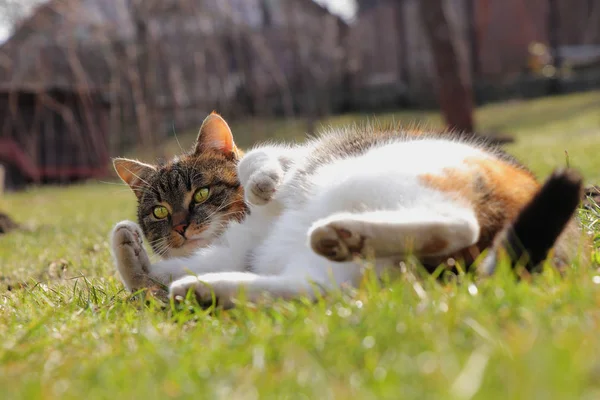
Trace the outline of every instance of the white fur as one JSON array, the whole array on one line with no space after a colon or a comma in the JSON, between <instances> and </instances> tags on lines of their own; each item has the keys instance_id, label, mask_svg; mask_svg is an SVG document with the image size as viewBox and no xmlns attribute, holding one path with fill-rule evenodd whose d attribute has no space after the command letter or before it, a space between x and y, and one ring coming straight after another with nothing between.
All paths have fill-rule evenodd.
<instances>
[{"instance_id":1,"label":"white fur","mask_svg":"<svg viewBox=\"0 0 600 400\"><path fill-rule=\"evenodd\" d=\"M241 289L249 300L257 301L263 294L287 299L305 295L313 299L316 291L324 291L342 284L358 285L363 273L362 264L354 256L377 256L375 269L378 274L391 265L390 260L404 257L412 253L423 256L442 256L476 243L479 235L479 225L470 205L424 185L419 177L424 174L442 175L446 168L469 168L465 162L466 158L487 158L493 156L471 145L441 139L424 139L419 141L394 142L374 148L359 156L349 157L319 166L313 173L303 175L298 173L315 145L313 141L303 146L291 147L268 146L251 151L240 162L238 171L252 213L241 223L232 223L217 242L209 247L198 250L192 257L166 260L144 267L153 278L169 284L171 297L183 296L192 287L200 300L211 301L211 289L221 305L230 307ZM421 254L429 241L436 238L442 238L448 245L442 250ZM127 263L128 258L117 256L117 264Z\"/></svg>"}]
</instances>

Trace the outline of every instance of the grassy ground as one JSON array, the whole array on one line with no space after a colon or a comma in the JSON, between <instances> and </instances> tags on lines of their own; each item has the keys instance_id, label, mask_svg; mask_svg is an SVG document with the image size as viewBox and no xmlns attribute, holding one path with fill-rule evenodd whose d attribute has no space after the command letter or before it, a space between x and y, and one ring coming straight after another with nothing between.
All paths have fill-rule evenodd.
<instances>
[{"instance_id":1,"label":"grassy ground","mask_svg":"<svg viewBox=\"0 0 600 400\"><path fill-rule=\"evenodd\" d=\"M561 280L550 269L530 283L515 283L506 272L476 286L466 277L444 286L409 272L380 289L371 279L356 294L334 294L315 305L280 302L260 311L248 304L236 310L210 315L192 306L181 310L163 309L128 298L114 274L106 238L113 223L135 215L135 197L123 186L92 183L73 187L34 189L0 198L0 208L27 225L28 230L0 237L0 385L4 398L144 398L187 397L239 399L300 398L521 399L599 399L600 395L600 273L588 266L574 265ZM564 150L569 152L571 164L581 168L587 178L600 183L600 92L565 97L484 107L476 114L480 128L515 134L520 140L509 148L542 176L565 161ZM301 136L301 122L271 122L266 127L256 122L232 125L241 145L248 145L254 137ZM377 118L415 120L436 124L435 114L381 114ZM599 236L598 214L584 216L585 224ZM357 116L341 116L326 122L334 125L348 123ZM182 146L191 143L193 136L181 135Z\"/></svg>"}]
</instances>

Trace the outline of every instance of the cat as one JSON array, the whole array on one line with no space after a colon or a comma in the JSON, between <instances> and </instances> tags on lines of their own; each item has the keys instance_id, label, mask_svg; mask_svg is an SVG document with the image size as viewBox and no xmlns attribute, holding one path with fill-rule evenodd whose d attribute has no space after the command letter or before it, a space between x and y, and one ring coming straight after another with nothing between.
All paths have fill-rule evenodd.
<instances>
[{"instance_id":1,"label":"cat","mask_svg":"<svg viewBox=\"0 0 600 400\"><path fill-rule=\"evenodd\" d=\"M237 177L236 165L243 152L235 145L229 126L219 115L213 112L204 121L199 131L197 139L191 152L177 157L163 165L150 165L134 160L122 158L117 158L112 162L118 175L136 194L138 202L137 215L142 231L156 254L164 258L189 256L198 248L207 246L222 233L229 221L241 221L247 211L242 188Z\"/></svg>"},{"instance_id":2,"label":"cat","mask_svg":"<svg viewBox=\"0 0 600 400\"><path fill-rule=\"evenodd\" d=\"M165 260L151 265L142 245L142 233L135 223L126 220L117 224L112 231L112 246L117 268L127 289L134 292L153 282L169 285L169 297L180 300L191 289L200 303L210 303L214 294L220 307L231 308L242 290L249 301L258 301L264 296L287 299L305 296L311 299L340 285L358 286L364 272L362 259L372 259L375 272L379 275L410 255L415 256L426 266L433 269L449 258L462 259L471 264L484 250L492 248L482 263L482 274L493 274L498 255L508 252L514 262L521 261L530 271L545 258L558 238L552 257L555 264L564 265L581 250L580 239L584 236L573 216L579 202L582 185L581 177L572 170L555 173L542 187L528 170L504 153L479 144L458 139L447 133L438 134L398 128L367 125L329 131L305 143L292 146L274 145L256 147L240 159L237 169L249 211L242 222L233 222L212 245L198 250L192 256ZM552 211L557 196L559 211ZM548 232L538 232L535 227L548 228ZM221 135L226 136L230 133L222 126ZM535 239L521 234L542 235Z\"/></svg>"}]
</instances>

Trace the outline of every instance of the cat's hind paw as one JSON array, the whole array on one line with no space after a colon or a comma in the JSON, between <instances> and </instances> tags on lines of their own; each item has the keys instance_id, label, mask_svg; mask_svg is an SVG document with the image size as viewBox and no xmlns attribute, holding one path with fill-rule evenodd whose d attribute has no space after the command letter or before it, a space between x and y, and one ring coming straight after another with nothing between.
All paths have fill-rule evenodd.
<instances>
[{"instance_id":1,"label":"cat's hind paw","mask_svg":"<svg viewBox=\"0 0 600 400\"><path fill-rule=\"evenodd\" d=\"M366 248L365 243L366 238L353 225L354 221L334 220L321 223L318 222L309 232L309 243L314 252L332 261L340 262L351 261L357 256L363 256Z\"/></svg>"},{"instance_id":2,"label":"cat's hind paw","mask_svg":"<svg viewBox=\"0 0 600 400\"><path fill-rule=\"evenodd\" d=\"M120 221L113 229L111 236L112 253L119 273L123 282L129 291L133 291L153 286L154 284L150 279L148 273L151 264L146 251L143 246L143 234L139 226L135 223L131 221Z\"/></svg>"}]
</instances>

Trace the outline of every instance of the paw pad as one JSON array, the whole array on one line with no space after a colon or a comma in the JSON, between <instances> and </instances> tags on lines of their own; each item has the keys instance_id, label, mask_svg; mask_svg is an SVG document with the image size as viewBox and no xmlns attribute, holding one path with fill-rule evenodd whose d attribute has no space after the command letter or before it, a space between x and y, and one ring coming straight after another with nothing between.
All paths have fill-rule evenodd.
<instances>
[{"instance_id":1,"label":"paw pad","mask_svg":"<svg viewBox=\"0 0 600 400\"><path fill-rule=\"evenodd\" d=\"M325 257L333 261L341 262L350 261L356 256L362 255L365 247L365 237L357 233L345 228L337 227L332 224L329 224L315 228L310 235L310 243L312 248L316 253Z\"/></svg>"}]
</instances>

